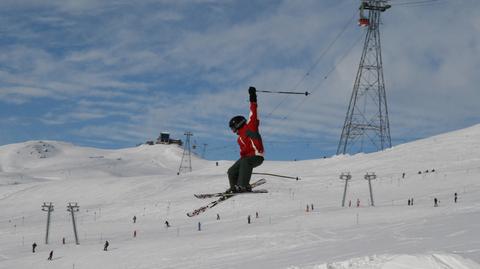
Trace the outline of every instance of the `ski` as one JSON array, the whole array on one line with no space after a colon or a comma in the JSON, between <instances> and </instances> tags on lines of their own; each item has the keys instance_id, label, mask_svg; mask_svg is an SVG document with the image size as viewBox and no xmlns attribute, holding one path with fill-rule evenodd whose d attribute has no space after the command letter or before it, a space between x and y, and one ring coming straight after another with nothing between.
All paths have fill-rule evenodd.
<instances>
[{"instance_id":1,"label":"ski","mask_svg":"<svg viewBox=\"0 0 480 269\"><path fill-rule=\"evenodd\" d=\"M194 194L195 197L201 199L211 198L215 197L219 197L225 195L230 195L224 192L217 192L219 193L214 193L198 194ZM266 183L266 181L265 179L261 179L251 184L252 189L255 187L262 185ZM248 193L264 193L269 191L263 190L252 190L252 192L245 192ZM238 193L233 193L236 194Z\"/></svg>"},{"instance_id":2,"label":"ski","mask_svg":"<svg viewBox=\"0 0 480 269\"><path fill-rule=\"evenodd\" d=\"M260 189L256 190L252 190L251 192L235 193L230 193L228 194L223 192L207 194L194 194L195 197L200 199L215 198L213 197L229 196L239 194L243 194L262 193L268 193L268 190L264 189Z\"/></svg>"},{"instance_id":3,"label":"ski","mask_svg":"<svg viewBox=\"0 0 480 269\"><path fill-rule=\"evenodd\" d=\"M221 193L224 195L221 195L218 199L211 202L206 205L187 213L187 216L190 217L196 216L206 211L206 210L215 206L222 202L227 200L239 194L245 194L243 193L231 193L233 194ZM252 188L263 184L266 183L266 179L261 179L251 184Z\"/></svg>"}]
</instances>

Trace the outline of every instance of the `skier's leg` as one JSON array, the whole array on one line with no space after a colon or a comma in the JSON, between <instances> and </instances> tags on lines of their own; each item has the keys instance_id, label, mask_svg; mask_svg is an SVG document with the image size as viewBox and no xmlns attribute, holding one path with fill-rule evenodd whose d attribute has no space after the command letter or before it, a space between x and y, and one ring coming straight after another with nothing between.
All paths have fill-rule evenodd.
<instances>
[{"instance_id":1,"label":"skier's leg","mask_svg":"<svg viewBox=\"0 0 480 269\"><path fill-rule=\"evenodd\" d=\"M246 157L241 159L240 162L240 167L238 179L238 185L245 188L248 186L250 181L253 169L253 168L258 166L262 164L264 159L263 157L259 156L253 156L251 157Z\"/></svg>"},{"instance_id":2,"label":"skier's leg","mask_svg":"<svg viewBox=\"0 0 480 269\"><path fill-rule=\"evenodd\" d=\"M239 169L238 182L238 186L242 187L246 187L245 182L247 182L247 179L246 179L250 174L251 176L252 170L253 168L249 166L248 159L250 157L244 157L239 160Z\"/></svg>"},{"instance_id":3,"label":"skier's leg","mask_svg":"<svg viewBox=\"0 0 480 269\"><path fill-rule=\"evenodd\" d=\"M263 163L264 159L262 156L255 156L251 158L250 161L249 161L252 167L252 169L248 178L248 181L246 183L247 186L249 186L253 169L254 168L259 166Z\"/></svg>"},{"instance_id":4,"label":"skier's leg","mask_svg":"<svg viewBox=\"0 0 480 269\"><path fill-rule=\"evenodd\" d=\"M241 159L238 159L228 170L228 175L230 187L231 188L236 185L238 184L238 180L240 171L240 165Z\"/></svg>"}]
</instances>

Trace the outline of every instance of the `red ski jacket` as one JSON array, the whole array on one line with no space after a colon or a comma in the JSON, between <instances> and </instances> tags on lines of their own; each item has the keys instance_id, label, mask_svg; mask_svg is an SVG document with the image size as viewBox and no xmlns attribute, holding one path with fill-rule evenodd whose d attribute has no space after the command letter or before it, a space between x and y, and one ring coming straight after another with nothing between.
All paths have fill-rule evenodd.
<instances>
[{"instance_id":1,"label":"red ski jacket","mask_svg":"<svg viewBox=\"0 0 480 269\"><path fill-rule=\"evenodd\" d=\"M262 139L259 132L259 122L257 112L257 102L250 102L250 113L249 117L247 121L237 132L238 137L237 141L240 147L240 157L264 156L264 150L263 146Z\"/></svg>"}]
</instances>

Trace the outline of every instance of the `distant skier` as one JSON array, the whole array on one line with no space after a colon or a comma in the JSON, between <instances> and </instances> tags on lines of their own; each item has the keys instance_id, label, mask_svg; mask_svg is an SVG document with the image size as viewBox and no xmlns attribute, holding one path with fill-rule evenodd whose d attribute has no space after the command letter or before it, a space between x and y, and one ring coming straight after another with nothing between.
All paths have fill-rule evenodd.
<instances>
[{"instance_id":1,"label":"distant skier","mask_svg":"<svg viewBox=\"0 0 480 269\"><path fill-rule=\"evenodd\" d=\"M109 244L108 240L107 242L106 240L104 246L104 251L107 251Z\"/></svg>"},{"instance_id":2,"label":"distant skier","mask_svg":"<svg viewBox=\"0 0 480 269\"><path fill-rule=\"evenodd\" d=\"M170 227L170 225L167 219L165 222L165 227L168 228Z\"/></svg>"},{"instance_id":3,"label":"distant skier","mask_svg":"<svg viewBox=\"0 0 480 269\"><path fill-rule=\"evenodd\" d=\"M457 203L458 196L456 192L454 194L454 203Z\"/></svg>"},{"instance_id":4,"label":"distant skier","mask_svg":"<svg viewBox=\"0 0 480 269\"><path fill-rule=\"evenodd\" d=\"M51 250L51 253L50 251L49 256L47 260L52 260L53 258L53 250Z\"/></svg>"},{"instance_id":5,"label":"distant skier","mask_svg":"<svg viewBox=\"0 0 480 269\"><path fill-rule=\"evenodd\" d=\"M133 223L136 223L136 219L137 219L135 215L133 218Z\"/></svg>"},{"instance_id":6,"label":"distant skier","mask_svg":"<svg viewBox=\"0 0 480 269\"><path fill-rule=\"evenodd\" d=\"M250 103L250 113L248 121L244 116L234 116L229 122L229 126L232 131L238 135L237 141L240 147L240 159L235 162L228 170L228 175L230 187L226 191L230 193L243 192L251 192L250 181L253 169L254 168L262 164L264 160L264 150L262 140L259 131L259 121L257 113L257 102L256 89L253 87L249 87Z\"/></svg>"},{"instance_id":7,"label":"distant skier","mask_svg":"<svg viewBox=\"0 0 480 269\"><path fill-rule=\"evenodd\" d=\"M36 242L35 241L32 245L32 252L35 253L35 250L37 246Z\"/></svg>"},{"instance_id":8,"label":"distant skier","mask_svg":"<svg viewBox=\"0 0 480 269\"><path fill-rule=\"evenodd\" d=\"M439 202L437 198L434 198L434 207L438 207L438 202Z\"/></svg>"}]
</instances>

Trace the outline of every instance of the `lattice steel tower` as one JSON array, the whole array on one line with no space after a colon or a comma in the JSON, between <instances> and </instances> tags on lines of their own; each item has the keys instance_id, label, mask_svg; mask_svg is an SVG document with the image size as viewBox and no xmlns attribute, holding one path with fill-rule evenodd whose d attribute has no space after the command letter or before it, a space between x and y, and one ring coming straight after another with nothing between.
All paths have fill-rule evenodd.
<instances>
[{"instance_id":1,"label":"lattice steel tower","mask_svg":"<svg viewBox=\"0 0 480 269\"><path fill-rule=\"evenodd\" d=\"M191 160L191 156L190 137L194 135L190 132L185 132L186 140L184 145L184 149L178 173L177 172L178 175L183 172L191 172L192 170Z\"/></svg>"},{"instance_id":2,"label":"lattice steel tower","mask_svg":"<svg viewBox=\"0 0 480 269\"><path fill-rule=\"evenodd\" d=\"M360 6L360 14L359 25L367 28L365 40L362 54L344 124L337 150L337 154L354 153L370 151L376 151L391 147L391 141L384 79L383 73L379 25L380 25L380 14L391 7L386 0L363 0ZM368 11L368 16L363 15Z\"/></svg>"}]
</instances>

